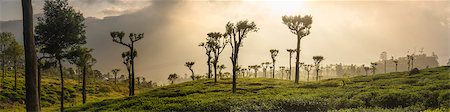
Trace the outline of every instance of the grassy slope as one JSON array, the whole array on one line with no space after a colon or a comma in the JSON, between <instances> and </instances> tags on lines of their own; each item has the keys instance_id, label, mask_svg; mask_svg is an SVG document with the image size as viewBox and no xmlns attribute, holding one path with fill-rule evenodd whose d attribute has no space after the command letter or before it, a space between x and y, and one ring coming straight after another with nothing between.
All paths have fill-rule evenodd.
<instances>
[{"instance_id":1,"label":"grassy slope","mask_svg":"<svg viewBox=\"0 0 450 112\"><path fill-rule=\"evenodd\" d=\"M273 111L299 111L312 110L317 111L334 110L345 111L349 110L358 111L364 110L405 111L432 110L448 111L450 104L450 70L446 67L439 67L430 69L422 70L420 74L412 75L405 73L393 73L365 76L361 76L343 79L330 79L317 82L303 82L298 85L294 85L292 81L262 78L250 79L238 79L238 91L234 96L231 92L231 79L221 80L216 84L211 80L203 80L187 82L179 84L162 87L145 92L136 96L110 100L106 100L68 109L74 111L88 110L88 111L111 110L133 111L138 110L167 111ZM346 83L344 86L343 81Z\"/></svg>"},{"instance_id":2,"label":"grassy slope","mask_svg":"<svg viewBox=\"0 0 450 112\"><path fill-rule=\"evenodd\" d=\"M24 102L25 98L25 94L24 77L21 75L19 75L18 80L18 86L17 91L13 91L14 81L14 77L11 71L7 73L7 78L5 78L5 84L3 88L0 88L0 111L25 111ZM90 83L87 84L87 102L96 102L101 101L107 99L119 98L124 97L128 95L128 89L126 84L121 84L115 85L111 82L102 82L98 81L94 84ZM42 83L42 88L41 105L43 111L54 111L59 109L60 97L60 80L55 76L43 76ZM65 107L77 106L82 104L81 93L81 85L78 81L71 79L65 78ZM94 89L95 86L98 89Z\"/></svg>"}]
</instances>

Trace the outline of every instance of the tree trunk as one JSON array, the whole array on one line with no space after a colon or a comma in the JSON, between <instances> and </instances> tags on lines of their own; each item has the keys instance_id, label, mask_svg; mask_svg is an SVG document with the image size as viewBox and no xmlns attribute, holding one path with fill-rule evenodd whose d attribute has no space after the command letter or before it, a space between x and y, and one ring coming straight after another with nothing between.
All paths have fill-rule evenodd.
<instances>
[{"instance_id":1,"label":"tree trunk","mask_svg":"<svg viewBox=\"0 0 450 112\"><path fill-rule=\"evenodd\" d=\"M132 46L131 49L131 70L132 78L131 81L132 79L131 90L131 96L134 96L135 81L134 66L134 44L132 41L131 46Z\"/></svg>"},{"instance_id":2,"label":"tree trunk","mask_svg":"<svg viewBox=\"0 0 450 112\"><path fill-rule=\"evenodd\" d=\"M316 81L319 81L319 69L316 69Z\"/></svg>"},{"instance_id":3,"label":"tree trunk","mask_svg":"<svg viewBox=\"0 0 450 112\"><path fill-rule=\"evenodd\" d=\"M193 81L195 78L195 76L193 70L190 68L189 68L192 74L193 79L192 77Z\"/></svg>"},{"instance_id":4,"label":"tree trunk","mask_svg":"<svg viewBox=\"0 0 450 112\"><path fill-rule=\"evenodd\" d=\"M37 81L38 80L37 82L38 86L38 97L40 103L41 97L41 76L42 78L41 73L41 66L42 66L39 61L37 65L37 69L38 73L37 71L38 77ZM40 111L40 106L39 109Z\"/></svg>"},{"instance_id":5,"label":"tree trunk","mask_svg":"<svg viewBox=\"0 0 450 112\"><path fill-rule=\"evenodd\" d=\"M114 83L116 86L117 84L117 74L118 73L114 74L114 80L115 78Z\"/></svg>"},{"instance_id":6,"label":"tree trunk","mask_svg":"<svg viewBox=\"0 0 450 112\"><path fill-rule=\"evenodd\" d=\"M214 81L216 84L217 80L217 62L218 60L216 56L213 63L214 73Z\"/></svg>"},{"instance_id":7,"label":"tree trunk","mask_svg":"<svg viewBox=\"0 0 450 112\"><path fill-rule=\"evenodd\" d=\"M395 67L396 73L398 71L397 66L398 68L398 64L396 64Z\"/></svg>"},{"instance_id":8,"label":"tree trunk","mask_svg":"<svg viewBox=\"0 0 450 112\"><path fill-rule=\"evenodd\" d=\"M307 73L307 81L309 81L310 72L308 70Z\"/></svg>"},{"instance_id":9,"label":"tree trunk","mask_svg":"<svg viewBox=\"0 0 450 112\"><path fill-rule=\"evenodd\" d=\"M128 72L129 76L128 78L129 82L129 96L132 96L132 81L131 83L132 79L131 81L132 76L131 75L131 71L129 67L127 67Z\"/></svg>"},{"instance_id":10,"label":"tree trunk","mask_svg":"<svg viewBox=\"0 0 450 112\"><path fill-rule=\"evenodd\" d=\"M65 111L64 110L64 80L63 75L63 71L62 67L63 68L61 63L61 59L58 59L59 68L61 80L61 93L60 104L60 108L61 112Z\"/></svg>"},{"instance_id":11,"label":"tree trunk","mask_svg":"<svg viewBox=\"0 0 450 112\"><path fill-rule=\"evenodd\" d=\"M82 103L85 104L86 102L86 65L84 65L83 68L82 85Z\"/></svg>"},{"instance_id":12,"label":"tree trunk","mask_svg":"<svg viewBox=\"0 0 450 112\"><path fill-rule=\"evenodd\" d=\"M211 58L212 57L208 56L208 62L207 60L208 70L208 79L211 79L211 65L210 60L211 62Z\"/></svg>"},{"instance_id":13,"label":"tree trunk","mask_svg":"<svg viewBox=\"0 0 450 112\"><path fill-rule=\"evenodd\" d=\"M236 75L237 67L238 59L237 61L238 57L238 50L239 52L238 47L241 45L235 45L235 48L233 49L234 51L234 53L232 53L232 57L231 57L232 59L233 69L232 73L233 72L232 88L232 93L235 94L236 92L236 77L237 79Z\"/></svg>"},{"instance_id":14,"label":"tree trunk","mask_svg":"<svg viewBox=\"0 0 450 112\"><path fill-rule=\"evenodd\" d=\"M36 65L37 63L35 47L35 42L33 34L33 12L31 0L22 0L23 22L23 31L25 55L25 77L26 97L26 101L25 99L26 106L26 110L29 111L39 112L39 106L40 108L37 86Z\"/></svg>"},{"instance_id":15,"label":"tree trunk","mask_svg":"<svg viewBox=\"0 0 450 112\"><path fill-rule=\"evenodd\" d=\"M272 78L276 78L274 77L275 75L275 61L273 61L273 65L272 74Z\"/></svg>"},{"instance_id":16,"label":"tree trunk","mask_svg":"<svg viewBox=\"0 0 450 112\"><path fill-rule=\"evenodd\" d=\"M296 35L298 36L297 43L297 47L296 51L297 49L296 55L296 59L295 74L295 79L294 83L297 84L299 83L299 65L300 61L299 63L300 57L299 59L300 50L300 46L301 38L299 34Z\"/></svg>"},{"instance_id":17,"label":"tree trunk","mask_svg":"<svg viewBox=\"0 0 450 112\"><path fill-rule=\"evenodd\" d=\"M289 63L289 80L291 80L292 72L291 62L292 54L290 54Z\"/></svg>"}]
</instances>

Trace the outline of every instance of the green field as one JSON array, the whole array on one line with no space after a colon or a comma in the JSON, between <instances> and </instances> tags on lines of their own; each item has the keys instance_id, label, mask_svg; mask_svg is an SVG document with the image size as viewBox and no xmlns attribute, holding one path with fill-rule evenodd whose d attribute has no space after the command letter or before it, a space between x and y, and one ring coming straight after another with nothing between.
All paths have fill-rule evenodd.
<instances>
[{"instance_id":1,"label":"green field","mask_svg":"<svg viewBox=\"0 0 450 112\"><path fill-rule=\"evenodd\" d=\"M0 90L0 112L19 111L25 111L25 92L24 79L23 75L18 75L17 88L15 92L13 88L14 86L14 76L12 72L8 71L4 82L5 84ZM120 98L128 96L128 85L124 83L118 83L117 85L112 82L102 81L98 81L88 80L87 87L87 102L96 102L101 101L107 99ZM43 111L58 111L60 107L60 79L56 76L50 76L44 75L42 78L41 106ZM82 87L80 81L72 78L65 77L65 108L70 107L82 105L82 99L81 93ZM137 92L139 94L139 88Z\"/></svg>"},{"instance_id":2,"label":"green field","mask_svg":"<svg viewBox=\"0 0 450 112\"><path fill-rule=\"evenodd\" d=\"M102 101L74 107L67 109L70 111L136 111L140 110L161 111L396 111L449 111L450 103L450 71L448 67L440 67L421 70L419 74L410 75L406 72L402 72L345 78L323 80L318 82L302 82L298 85L294 85L293 81L263 78L252 78L238 79L237 93L232 95L231 88L231 79L221 80L217 83L206 79L161 87L144 92L133 97L127 97L115 99L110 99Z\"/></svg>"}]
</instances>

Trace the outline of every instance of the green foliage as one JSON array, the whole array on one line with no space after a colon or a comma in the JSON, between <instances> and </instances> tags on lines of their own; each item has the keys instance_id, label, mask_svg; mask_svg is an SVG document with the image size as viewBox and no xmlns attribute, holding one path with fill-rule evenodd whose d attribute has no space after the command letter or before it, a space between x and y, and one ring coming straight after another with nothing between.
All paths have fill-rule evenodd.
<instances>
[{"instance_id":1,"label":"green foliage","mask_svg":"<svg viewBox=\"0 0 450 112\"><path fill-rule=\"evenodd\" d=\"M236 94L233 94L231 88L231 79L220 80L216 83L212 80L205 79L166 86L150 90L142 94L136 96L98 102L72 108L68 111L134 111L138 110L161 111L390 111L394 112L401 111L448 111L450 98L448 75L450 72L446 67L439 67L424 70L414 76L409 76L407 72L382 74L370 76L362 76L350 78L344 87L342 84L342 79L331 79L315 82L301 82L297 85L293 85L291 81L274 79L260 78L246 78L238 79Z\"/></svg>"}]
</instances>

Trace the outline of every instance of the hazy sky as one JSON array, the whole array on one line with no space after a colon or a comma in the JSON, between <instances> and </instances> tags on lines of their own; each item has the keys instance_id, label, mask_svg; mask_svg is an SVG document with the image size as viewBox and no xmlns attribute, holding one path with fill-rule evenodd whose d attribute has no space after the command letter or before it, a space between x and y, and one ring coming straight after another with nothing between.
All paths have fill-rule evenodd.
<instances>
[{"instance_id":1,"label":"hazy sky","mask_svg":"<svg viewBox=\"0 0 450 112\"><path fill-rule=\"evenodd\" d=\"M225 32L225 24L229 21L234 22L247 19L256 23L259 28L258 32L249 34L244 40L244 45L241 49L239 61L243 66L258 64L265 61L271 61L269 49L277 49L281 50L276 60L278 65L288 66L288 57L287 48L294 48L296 44L296 38L281 21L281 16L297 14L313 16L311 34L303 39L301 45L301 62L312 63L312 56L321 55L325 57L323 63L328 64L340 63L362 65L379 60L379 56L382 51L386 51L388 55L396 57L405 56L408 50L418 52L422 47L426 53L435 52L439 57L440 65L446 64L450 56L450 1L422 2L374 2L370 1L348 2L321 1L317 2L262 0L256 1L252 0L236 1L205 0L187 1L164 0L160 1L132 0L69 0L71 5L82 12L85 17L94 17L98 19L88 19L86 23L87 27L88 46L95 48L94 55L98 60L96 68L106 72L114 68L121 68L123 74L126 69L119 54L127 49L114 43L110 40L109 31L120 31L140 33L145 33L145 38L137 43L137 49L139 53L136 64L136 71L138 75L143 75L149 80L157 80L166 83L167 76L171 73L186 74L191 72L183 65L187 61L195 61L194 70L197 74L205 74L207 70L206 59L203 48L196 45L205 40L207 32ZM0 5L0 21L21 19L21 9L19 0L1 0ZM226 71L231 71L230 51L228 46L222 55L219 63L224 63L227 67ZM0 31L12 31L16 26L3 22L0 26ZM34 0L34 6L35 14L41 13L43 2ZM21 34L17 30L15 35L21 39Z\"/></svg>"}]
</instances>

